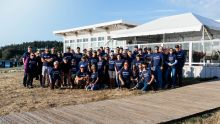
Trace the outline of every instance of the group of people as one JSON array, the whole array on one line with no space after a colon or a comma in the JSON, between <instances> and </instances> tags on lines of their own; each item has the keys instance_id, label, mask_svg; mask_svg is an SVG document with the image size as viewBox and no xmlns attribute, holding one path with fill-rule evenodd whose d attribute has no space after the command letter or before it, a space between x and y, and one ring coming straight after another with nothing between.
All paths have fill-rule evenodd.
<instances>
[{"instance_id":1,"label":"group of people","mask_svg":"<svg viewBox=\"0 0 220 124\"><path fill-rule=\"evenodd\" d=\"M32 51L32 47L28 46L28 51L24 53L23 57L24 69L24 73L23 86L29 88L33 88L33 79L39 80L41 87L50 87L51 89L58 88L84 88L87 90L96 90L109 88L113 89L114 88L118 89L122 88L135 89L139 89L145 92L151 89L156 90L179 87L182 86L182 78L183 68L185 61L185 54L180 45L176 45L175 48L164 49L163 47L155 46L153 51L150 47L142 49L135 46L133 52L127 48L118 47L114 50L112 50L108 47L101 47L97 50L89 49L84 49L82 53L79 47L75 51L68 47L65 53L56 52L55 48L47 48L43 51L38 50L35 52Z\"/></svg>"}]
</instances>

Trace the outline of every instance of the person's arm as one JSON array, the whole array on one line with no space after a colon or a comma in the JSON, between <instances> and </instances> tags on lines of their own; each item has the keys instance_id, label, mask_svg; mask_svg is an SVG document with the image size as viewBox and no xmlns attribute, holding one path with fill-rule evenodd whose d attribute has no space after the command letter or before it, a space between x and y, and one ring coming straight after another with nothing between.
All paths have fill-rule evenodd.
<instances>
[{"instance_id":1,"label":"person's arm","mask_svg":"<svg viewBox=\"0 0 220 124\"><path fill-rule=\"evenodd\" d=\"M96 81L93 83L95 84L99 81L99 77L97 77Z\"/></svg>"},{"instance_id":2,"label":"person's arm","mask_svg":"<svg viewBox=\"0 0 220 124\"><path fill-rule=\"evenodd\" d=\"M173 66L177 64L178 60L174 60L176 61L171 65Z\"/></svg>"},{"instance_id":3,"label":"person's arm","mask_svg":"<svg viewBox=\"0 0 220 124\"><path fill-rule=\"evenodd\" d=\"M121 74L119 74L119 80L120 80L122 85L124 85L125 84L122 78Z\"/></svg>"},{"instance_id":4,"label":"person's arm","mask_svg":"<svg viewBox=\"0 0 220 124\"><path fill-rule=\"evenodd\" d=\"M151 79L148 84L150 84L154 81L154 77L155 78L153 74L151 72Z\"/></svg>"}]
</instances>

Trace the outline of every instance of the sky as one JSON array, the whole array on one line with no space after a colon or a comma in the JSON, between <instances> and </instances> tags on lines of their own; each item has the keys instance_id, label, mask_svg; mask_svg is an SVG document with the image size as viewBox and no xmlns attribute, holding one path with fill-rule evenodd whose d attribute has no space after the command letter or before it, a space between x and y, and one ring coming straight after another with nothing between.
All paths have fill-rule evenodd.
<instances>
[{"instance_id":1,"label":"sky","mask_svg":"<svg viewBox=\"0 0 220 124\"><path fill-rule=\"evenodd\" d=\"M220 20L220 0L0 0L0 46L12 44L16 44L24 42L29 42L37 40L57 40L62 41L62 38L53 34L53 31L72 28L93 24L122 19L127 21L136 23L141 24L161 17L191 12L207 17L217 20Z\"/></svg>"}]
</instances>

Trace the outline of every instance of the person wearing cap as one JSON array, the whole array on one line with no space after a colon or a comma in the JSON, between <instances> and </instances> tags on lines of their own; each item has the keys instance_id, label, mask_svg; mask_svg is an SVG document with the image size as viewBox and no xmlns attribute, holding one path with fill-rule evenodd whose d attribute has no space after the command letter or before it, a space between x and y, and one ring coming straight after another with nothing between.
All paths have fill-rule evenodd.
<instances>
[{"instance_id":1,"label":"person wearing cap","mask_svg":"<svg viewBox=\"0 0 220 124\"><path fill-rule=\"evenodd\" d=\"M63 54L63 58L67 58L68 62L68 64L71 64L71 62L74 57L71 51L71 47L67 47L67 51Z\"/></svg>"},{"instance_id":2,"label":"person wearing cap","mask_svg":"<svg viewBox=\"0 0 220 124\"><path fill-rule=\"evenodd\" d=\"M60 66L61 67L62 77L62 81L61 88L65 87L63 86L70 87L71 87L70 78L71 66L68 61L68 58L64 57L63 60L63 61Z\"/></svg>"},{"instance_id":3,"label":"person wearing cap","mask_svg":"<svg viewBox=\"0 0 220 124\"><path fill-rule=\"evenodd\" d=\"M176 66L178 62L176 55L174 52L173 48L171 48L170 47L168 56L165 62L168 66L166 73L166 85L171 85L172 88L175 88L176 86ZM173 83L170 83L169 79L168 81L169 77L171 77L172 81L171 82Z\"/></svg>"},{"instance_id":4,"label":"person wearing cap","mask_svg":"<svg viewBox=\"0 0 220 124\"><path fill-rule=\"evenodd\" d=\"M71 83L71 88L73 88L75 79L76 78L76 74L79 70L78 66L76 64L76 60L74 59L72 59L71 64L71 70L70 74L71 72L70 76L71 74L70 78L71 77L70 81Z\"/></svg>"},{"instance_id":5,"label":"person wearing cap","mask_svg":"<svg viewBox=\"0 0 220 124\"><path fill-rule=\"evenodd\" d=\"M123 67L119 72L119 76L120 86L119 88L124 87L129 89L131 87L132 73L130 67L129 69L129 65L127 61L125 61Z\"/></svg>"},{"instance_id":6,"label":"person wearing cap","mask_svg":"<svg viewBox=\"0 0 220 124\"><path fill-rule=\"evenodd\" d=\"M118 89L121 87L119 79L119 74L122 67L123 67L124 61L125 60L121 59L121 55L119 54L117 54L117 59L115 61L115 66L116 80L116 85Z\"/></svg>"},{"instance_id":7,"label":"person wearing cap","mask_svg":"<svg viewBox=\"0 0 220 124\"><path fill-rule=\"evenodd\" d=\"M77 47L77 50L75 54L75 58L78 65L79 63L80 62L83 55L80 51L80 47Z\"/></svg>"},{"instance_id":8,"label":"person wearing cap","mask_svg":"<svg viewBox=\"0 0 220 124\"><path fill-rule=\"evenodd\" d=\"M177 61L178 61L177 64L176 68L176 72L177 82L179 83L177 83L180 88L183 84L182 83L183 72L183 68L185 64L186 58L184 51L182 50L181 49L179 45L177 45L175 46Z\"/></svg>"},{"instance_id":9,"label":"person wearing cap","mask_svg":"<svg viewBox=\"0 0 220 124\"><path fill-rule=\"evenodd\" d=\"M110 59L108 61L108 72L110 80L109 81L109 86L111 89L114 88L115 80L116 73L115 72L115 64L114 53L111 53L110 55Z\"/></svg>"},{"instance_id":10,"label":"person wearing cap","mask_svg":"<svg viewBox=\"0 0 220 124\"><path fill-rule=\"evenodd\" d=\"M100 89L100 74L97 69L96 65L92 65L91 68L91 72L89 76L89 81L87 87L86 85L86 90L96 90Z\"/></svg>"},{"instance_id":11,"label":"person wearing cap","mask_svg":"<svg viewBox=\"0 0 220 124\"><path fill-rule=\"evenodd\" d=\"M61 75L61 71L59 67L59 63L60 62L56 61L52 64L54 65L51 71L50 70L50 75L52 82L50 85L50 89L54 89L55 87L56 86L60 88L61 86L62 79Z\"/></svg>"},{"instance_id":12,"label":"person wearing cap","mask_svg":"<svg viewBox=\"0 0 220 124\"><path fill-rule=\"evenodd\" d=\"M79 70L76 74L76 77L75 82L77 86L77 87L82 89L85 88L86 84L88 84L88 77L89 77L87 72L85 70L85 66L84 65L80 65L80 69Z\"/></svg>"},{"instance_id":13,"label":"person wearing cap","mask_svg":"<svg viewBox=\"0 0 220 124\"><path fill-rule=\"evenodd\" d=\"M33 47L29 46L28 45L27 52L25 52L22 56L22 61L25 67L25 62L28 57L30 57L30 53L32 53L32 48ZM23 80L23 86L26 87L27 75L28 74L24 73ZM25 72L25 71L24 70L24 72Z\"/></svg>"},{"instance_id":14,"label":"person wearing cap","mask_svg":"<svg viewBox=\"0 0 220 124\"><path fill-rule=\"evenodd\" d=\"M154 50L155 51L152 57L152 68L155 78L157 85L158 88L161 89L162 89L164 84L163 83L162 71L163 69L164 62L163 58L164 59L162 55L159 51L159 47L157 45L156 47L155 45Z\"/></svg>"},{"instance_id":15,"label":"person wearing cap","mask_svg":"<svg viewBox=\"0 0 220 124\"><path fill-rule=\"evenodd\" d=\"M53 59L50 53L49 52L49 48L46 47L44 52L41 56L41 61L43 62L42 71L42 83L41 87L45 87L45 83L47 80L47 85L49 86L51 82L50 75L49 75L52 68L50 64L53 60Z\"/></svg>"}]
</instances>

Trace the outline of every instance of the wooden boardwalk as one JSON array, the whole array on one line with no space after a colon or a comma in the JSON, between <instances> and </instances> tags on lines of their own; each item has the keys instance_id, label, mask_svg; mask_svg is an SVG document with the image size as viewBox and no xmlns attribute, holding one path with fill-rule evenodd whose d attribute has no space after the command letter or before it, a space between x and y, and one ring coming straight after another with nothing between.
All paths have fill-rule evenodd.
<instances>
[{"instance_id":1,"label":"wooden boardwalk","mask_svg":"<svg viewBox=\"0 0 220 124\"><path fill-rule=\"evenodd\" d=\"M175 89L161 92L157 93L151 93L144 95L139 96L120 99L108 100L78 105L62 107L30 112L9 114L5 116L0 117L0 123L9 123L13 124L18 123L24 124L37 123L45 123L66 124L75 123L79 124L96 123L112 124L135 123L143 124L150 123L158 123L170 121L176 119L182 118L194 114L202 112L220 107L220 81L214 81L212 82L202 83Z\"/></svg>"}]
</instances>

